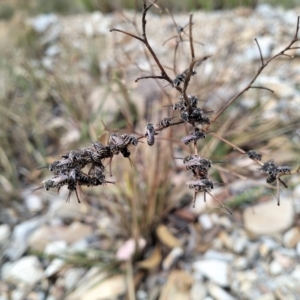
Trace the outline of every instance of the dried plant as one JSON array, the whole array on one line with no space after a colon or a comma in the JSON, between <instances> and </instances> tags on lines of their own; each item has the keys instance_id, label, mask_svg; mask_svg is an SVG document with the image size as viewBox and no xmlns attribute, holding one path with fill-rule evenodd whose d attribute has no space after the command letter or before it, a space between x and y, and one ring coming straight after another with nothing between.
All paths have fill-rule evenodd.
<instances>
[{"instance_id":1,"label":"dried plant","mask_svg":"<svg viewBox=\"0 0 300 300\"><path fill-rule=\"evenodd\" d=\"M173 110L177 115L163 118L155 127L153 123L148 123L145 127L144 134L131 135L131 133L119 134L115 132L110 133L109 139L106 145L96 141L89 147L79 150L71 151L63 155L61 159L49 165L49 169L53 174L53 178L43 182L43 187L47 190L54 188L59 191L62 186L66 185L70 191L66 201L70 201L70 196L74 191L80 203L79 190L81 186L96 186L114 182L105 180L106 168L103 161L109 158L109 174L112 175L111 167L114 156L121 153L124 158L130 158L130 147L137 146L144 138L148 146L153 146L160 137L161 132L175 126L189 128L190 132L180 138L183 144L192 146L192 152L182 160L187 170L191 170L193 177L186 182L189 188L194 190L194 206L197 193L204 193L204 201L207 194L211 196L227 213L232 213L224 204L213 195L211 191L216 184L209 174L213 163L198 150L198 142L203 140L208 136L225 144L252 160L260 166L259 170L266 174L266 185L277 190L276 197L279 205L280 184L288 188L282 177L299 173L300 167L293 171L291 166L278 165L271 159L262 163L262 155L256 150L247 151L236 145L220 134L210 130L213 124L221 128L217 121L225 112L230 107L245 93L251 89L261 89L272 92L268 87L254 85L256 80L269 63L280 56L286 56L292 58L288 53L289 50L300 49L296 44L299 40L299 16L298 18L295 33L290 43L282 50L267 60L263 57L259 42L255 39L260 56L260 66L250 81L230 99L226 103L222 108L217 111L205 109L199 106L200 101L197 96L188 93L191 77L197 75L196 69L212 56L208 55L198 57L195 52L193 34L193 14L190 15L187 29L181 27L176 36L176 44L174 52L174 76L170 75L169 69L164 66L149 42L147 34L147 12L154 6L158 8L157 1L149 1L143 0L143 7L141 25L142 30L141 34L134 34L114 27L111 32L121 33L141 42L148 52L144 52L147 58L149 53L161 73L138 77L135 81L153 79L167 82L167 87L177 91L178 97L171 100ZM182 35L183 31L188 38L190 53L190 61L185 70L180 73L176 73L176 52L179 44L183 42ZM243 177L242 175L223 168L218 169L238 177ZM82 171L86 167L90 169L86 172ZM173 143L172 137L169 137L169 141ZM276 188L272 185L276 181ZM205 142L204 144L203 151L205 151Z\"/></svg>"}]
</instances>

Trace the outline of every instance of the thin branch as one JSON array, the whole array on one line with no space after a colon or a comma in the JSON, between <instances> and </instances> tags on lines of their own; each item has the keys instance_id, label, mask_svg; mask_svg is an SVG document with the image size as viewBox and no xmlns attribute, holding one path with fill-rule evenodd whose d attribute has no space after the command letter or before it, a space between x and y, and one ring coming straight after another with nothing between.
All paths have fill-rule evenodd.
<instances>
[{"instance_id":1,"label":"thin branch","mask_svg":"<svg viewBox=\"0 0 300 300\"><path fill-rule=\"evenodd\" d=\"M254 39L258 47L260 55L261 63L262 67L264 64L264 62L261 49L259 44L256 38Z\"/></svg>"},{"instance_id":2,"label":"thin branch","mask_svg":"<svg viewBox=\"0 0 300 300\"><path fill-rule=\"evenodd\" d=\"M195 59L194 48L193 43L192 28L192 22L193 14L190 14L189 25L189 35L190 45L191 57L193 61Z\"/></svg>"},{"instance_id":3,"label":"thin branch","mask_svg":"<svg viewBox=\"0 0 300 300\"><path fill-rule=\"evenodd\" d=\"M220 206L226 210L229 214L232 214L232 211L230 210L222 203L213 196L213 194L206 190L205 192L207 192L216 202L220 204Z\"/></svg>"},{"instance_id":4,"label":"thin branch","mask_svg":"<svg viewBox=\"0 0 300 300\"><path fill-rule=\"evenodd\" d=\"M281 51L276 54L268 60L262 65L260 67L247 86L243 89L236 95L230 99L228 103L219 111L212 121L212 122L216 121L225 110L238 98L244 93L251 88L251 87L253 83L261 73L266 66L273 60L278 57L285 54L285 51L289 50L293 44L299 40L298 36L299 28L299 23L300 17L298 17L296 31L293 40L289 43L287 47L286 47ZM210 124L206 126L205 130L208 130L210 126Z\"/></svg>"},{"instance_id":5,"label":"thin branch","mask_svg":"<svg viewBox=\"0 0 300 300\"><path fill-rule=\"evenodd\" d=\"M163 76L159 76L151 75L149 76L145 76L139 77L135 79L135 82L138 82L139 80L152 78L157 79L165 79L165 77Z\"/></svg>"},{"instance_id":6,"label":"thin branch","mask_svg":"<svg viewBox=\"0 0 300 300\"><path fill-rule=\"evenodd\" d=\"M272 92L270 93L274 93L274 91L268 88L259 86L250 86L250 88L262 89Z\"/></svg>"},{"instance_id":7,"label":"thin branch","mask_svg":"<svg viewBox=\"0 0 300 300\"><path fill-rule=\"evenodd\" d=\"M140 41L144 43L143 39L135 35L122 30L113 28L114 29L110 29L110 32L117 31L115 32L120 32L124 34L132 37L139 40Z\"/></svg>"},{"instance_id":8,"label":"thin branch","mask_svg":"<svg viewBox=\"0 0 300 300\"><path fill-rule=\"evenodd\" d=\"M211 55L208 55L197 59L193 58L189 66L185 79L182 91L183 96L186 104L189 108L190 110L190 103L188 99L188 97L186 93L187 88L189 84L191 76L192 76L192 72L196 64L198 65L202 63L204 61L211 57Z\"/></svg>"},{"instance_id":9,"label":"thin branch","mask_svg":"<svg viewBox=\"0 0 300 300\"><path fill-rule=\"evenodd\" d=\"M237 146L227 140L220 136L212 132L206 132L209 134L215 137L220 140L221 140L232 147L236 150L243 154L246 154L246 152Z\"/></svg>"}]
</instances>

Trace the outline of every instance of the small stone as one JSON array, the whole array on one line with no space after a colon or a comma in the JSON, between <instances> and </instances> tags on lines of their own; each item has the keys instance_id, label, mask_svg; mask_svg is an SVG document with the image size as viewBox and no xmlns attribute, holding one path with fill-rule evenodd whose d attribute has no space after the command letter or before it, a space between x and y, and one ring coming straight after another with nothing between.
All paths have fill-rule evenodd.
<instances>
[{"instance_id":1,"label":"small stone","mask_svg":"<svg viewBox=\"0 0 300 300\"><path fill-rule=\"evenodd\" d=\"M6 263L3 265L2 274L3 280L14 284L18 284L19 282L23 282L24 284L32 286L42 279L44 275L43 270L39 261L36 256L26 256L15 262L11 263Z\"/></svg>"},{"instance_id":2,"label":"small stone","mask_svg":"<svg viewBox=\"0 0 300 300\"><path fill-rule=\"evenodd\" d=\"M31 25L37 32L42 33L47 30L48 27L56 22L57 22L57 16L53 14L42 14L44 15L40 15L30 20L29 22Z\"/></svg>"},{"instance_id":3,"label":"small stone","mask_svg":"<svg viewBox=\"0 0 300 300\"><path fill-rule=\"evenodd\" d=\"M267 256L270 252L270 251L275 249L279 247L278 243L276 242L272 239L268 237L264 237L263 240L262 244L259 245L259 252L262 257L267 257Z\"/></svg>"},{"instance_id":4,"label":"small stone","mask_svg":"<svg viewBox=\"0 0 300 300\"><path fill-rule=\"evenodd\" d=\"M270 274L275 276L280 274L281 272L282 274L283 269L281 265L280 265L278 261L274 260L270 263L269 268L269 270Z\"/></svg>"},{"instance_id":5,"label":"small stone","mask_svg":"<svg viewBox=\"0 0 300 300\"><path fill-rule=\"evenodd\" d=\"M44 253L47 255L60 255L64 253L67 249L67 245L66 241L60 240L62 241L55 241L47 244L45 247Z\"/></svg>"},{"instance_id":6,"label":"small stone","mask_svg":"<svg viewBox=\"0 0 300 300\"><path fill-rule=\"evenodd\" d=\"M43 209L43 205L42 200L39 196L36 195L31 193L25 196L24 194L24 198L25 204L27 208L31 213L35 213L41 211Z\"/></svg>"},{"instance_id":7,"label":"small stone","mask_svg":"<svg viewBox=\"0 0 300 300\"><path fill-rule=\"evenodd\" d=\"M245 236L240 236L236 238L233 241L233 248L232 248L234 252L239 254L243 252L247 245L247 240Z\"/></svg>"},{"instance_id":8,"label":"small stone","mask_svg":"<svg viewBox=\"0 0 300 300\"><path fill-rule=\"evenodd\" d=\"M228 293L228 292L221 288L217 285L211 282L209 282L208 284L208 288L209 294L214 298L212 299L219 300L235 300L237 299Z\"/></svg>"},{"instance_id":9,"label":"small stone","mask_svg":"<svg viewBox=\"0 0 300 300\"><path fill-rule=\"evenodd\" d=\"M211 259L206 259L208 260L197 261L192 264L193 267L196 272L199 272L206 277L221 286L225 287L229 285L229 267L228 263L223 261Z\"/></svg>"},{"instance_id":10,"label":"small stone","mask_svg":"<svg viewBox=\"0 0 300 300\"><path fill-rule=\"evenodd\" d=\"M83 224L79 222L74 222L69 226L50 227L45 225L41 227L33 233L30 237L28 241L29 245L32 249L40 251L44 251L47 244L54 241L60 241L62 240L69 244L69 243L73 243L82 239L86 237L92 233L92 230L90 226Z\"/></svg>"},{"instance_id":11,"label":"small stone","mask_svg":"<svg viewBox=\"0 0 300 300\"><path fill-rule=\"evenodd\" d=\"M234 255L234 254L226 252L220 252L213 249L210 249L205 252L204 257L205 259L209 259L222 260L228 262L232 262L235 256Z\"/></svg>"},{"instance_id":12,"label":"small stone","mask_svg":"<svg viewBox=\"0 0 300 300\"><path fill-rule=\"evenodd\" d=\"M7 241L8 237L10 236L10 229L9 225L5 224L1 224L0 227L0 244L2 244Z\"/></svg>"},{"instance_id":13,"label":"small stone","mask_svg":"<svg viewBox=\"0 0 300 300\"><path fill-rule=\"evenodd\" d=\"M90 206L84 202L79 204L74 202L73 204L73 202L66 204L65 202L59 201L55 201L51 206L50 211L49 213L51 218L55 217L60 218L66 221L79 220L83 219L90 211Z\"/></svg>"},{"instance_id":14,"label":"small stone","mask_svg":"<svg viewBox=\"0 0 300 300\"><path fill-rule=\"evenodd\" d=\"M275 298L273 294L274 293L269 293L265 294L255 299L258 300L275 300Z\"/></svg>"},{"instance_id":15,"label":"small stone","mask_svg":"<svg viewBox=\"0 0 300 300\"><path fill-rule=\"evenodd\" d=\"M298 242L296 247L297 255L300 256L300 242Z\"/></svg>"},{"instance_id":16,"label":"small stone","mask_svg":"<svg viewBox=\"0 0 300 300\"><path fill-rule=\"evenodd\" d=\"M226 231L221 231L218 236L221 241L223 242L224 246L228 249L232 249L233 243L232 237L229 235L228 235Z\"/></svg>"},{"instance_id":17,"label":"small stone","mask_svg":"<svg viewBox=\"0 0 300 300\"><path fill-rule=\"evenodd\" d=\"M243 257L238 257L234 260L233 265L233 267L238 270L243 270L247 268L248 264L247 258Z\"/></svg>"},{"instance_id":18,"label":"small stone","mask_svg":"<svg viewBox=\"0 0 300 300\"><path fill-rule=\"evenodd\" d=\"M75 288L85 272L85 270L83 269L75 268L71 268L67 270L64 277L65 277L65 287L67 291L69 291Z\"/></svg>"},{"instance_id":19,"label":"small stone","mask_svg":"<svg viewBox=\"0 0 300 300\"><path fill-rule=\"evenodd\" d=\"M60 259L56 258L58 259L54 259L48 266L45 271L45 275L46 277L50 277L57 273L57 272L61 270L65 263L64 260Z\"/></svg>"},{"instance_id":20,"label":"small stone","mask_svg":"<svg viewBox=\"0 0 300 300\"><path fill-rule=\"evenodd\" d=\"M199 281L194 281L194 282L191 288L190 293L191 300L204 300L207 294L207 290L205 284Z\"/></svg>"},{"instance_id":21,"label":"small stone","mask_svg":"<svg viewBox=\"0 0 300 300\"><path fill-rule=\"evenodd\" d=\"M232 224L231 220L227 217L225 216L221 216L219 219L218 223L226 229L231 230L232 228Z\"/></svg>"},{"instance_id":22,"label":"small stone","mask_svg":"<svg viewBox=\"0 0 300 300\"><path fill-rule=\"evenodd\" d=\"M198 217L198 221L201 225L204 230L209 230L213 227L213 223L209 215L207 214L202 214Z\"/></svg>"},{"instance_id":23,"label":"small stone","mask_svg":"<svg viewBox=\"0 0 300 300\"><path fill-rule=\"evenodd\" d=\"M292 225L294 218L294 210L292 201L287 198L285 199L281 199L281 205L278 207L274 201L270 201L258 204L254 206L245 209L243 215L245 228L254 234L259 235L276 233L281 232L287 229Z\"/></svg>"},{"instance_id":24,"label":"small stone","mask_svg":"<svg viewBox=\"0 0 300 300\"><path fill-rule=\"evenodd\" d=\"M142 290L138 290L136 294L137 299L140 300L147 300L148 298L148 293L146 291Z\"/></svg>"},{"instance_id":25,"label":"small stone","mask_svg":"<svg viewBox=\"0 0 300 300\"><path fill-rule=\"evenodd\" d=\"M290 248L294 248L300 240L300 232L299 227L293 227L284 234L283 239L283 243L285 247Z\"/></svg>"},{"instance_id":26,"label":"small stone","mask_svg":"<svg viewBox=\"0 0 300 300\"><path fill-rule=\"evenodd\" d=\"M12 240L9 247L6 251L5 254L12 260L16 260L21 257L24 252L26 251L28 242L27 240L30 234L36 230L41 225L47 221L44 217L37 217L26 221L25 221L15 226L12 235Z\"/></svg>"},{"instance_id":27,"label":"small stone","mask_svg":"<svg viewBox=\"0 0 300 300\"><path fill-rule=\"evenodd\" d=\"M163 270L170 270L170 269L183 254L184 252L182 248L180 247L176 247L174 248L173 248L163 261L162 264Z\"/></svg>"}]
</instances>

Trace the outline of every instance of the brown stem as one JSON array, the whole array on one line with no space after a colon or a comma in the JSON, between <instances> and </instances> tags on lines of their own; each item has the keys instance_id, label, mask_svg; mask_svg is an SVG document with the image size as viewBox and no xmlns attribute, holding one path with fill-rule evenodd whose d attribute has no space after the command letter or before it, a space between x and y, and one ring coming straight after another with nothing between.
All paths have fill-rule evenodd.
<instances>
[{"instance_id":1,"label":"brown stem","mask_svg":"<svg viewBox=\"0 0 300 300\"><path fill-rule=\"evenodd\" d=\"M193 14L190 14L189 25L189 35L190 45L191 57L193 61L195 59L194 48L193 43L192 28L192 22Z\"/></svg>"},{"instance_id":2,"label":"brown stem","mask_svg":"<svg viewBox=\"0 0 300 300\"><path fill-rule=\"evenodd\" d=\"M221 140L232 147L236 150L243 154L246 154L246 152L237 146L227 140L220 136L212 132L207 132L211 135L215 137L220 140Z\"/></svg>"},{"instance_id":3,"label":"brown stem","mask_svg":"<svg viewBox=\"0 0 300 300\"><path fill-rule=\"evenodd\" d=\"M272 92L270 93L274 93L274 91L268 88L259 86L251 86L250 88L262 89Z\"/></svg>"},{"instance_id":4,"label":"brown stem","mask_svg":"<svg viewBox=\"0 0 300 300\"><path fill-rule=\"evenodd\" d=\"M256 38L254 39L258 47L260 55L261 63L262 67L264 64L264 62L261 50L260 46Z\"/></svg>"}]
</instances>

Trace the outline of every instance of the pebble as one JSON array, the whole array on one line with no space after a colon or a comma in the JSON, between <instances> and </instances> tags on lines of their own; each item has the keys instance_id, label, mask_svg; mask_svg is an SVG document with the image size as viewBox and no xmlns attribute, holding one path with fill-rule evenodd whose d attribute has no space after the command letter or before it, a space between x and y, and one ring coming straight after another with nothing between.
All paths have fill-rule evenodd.
<instances>
[{"instance_id":1,"label":"pebble","mask_svg":"<svg viewBox=\"0 0 300 300\"><path fill-rule=\"evenodd\" d=\"M43 209L43 205L42 200L39 196L36 195L31 193L32 194L28 194L25 196L24 197L25 204L27 208L31 213L35 213L39 212Z\"/></svg>"},{"instance_id":2,"label":"pebble","mask_svg":"<svg viewBox=\"0 0 300 300\"><path fill-rule=\"evenodd\" d=\"M52 276L62 269L62 268L65 264L65 261L61 259L56 258L48 265L44 272L46 277L50 277Z\"/></svg>"},{"instance_id":3,"label":"pebble","mask_svg":"<svg viewBox=\"0 0 300 300\"><path fill-rule=\"evenodd\" d=\"M273 294L274 293L267 293L257 298L256 300L275 300L275 298Z\"/></svg>"},{"instance_id":4,"label":"pebble","mask_svg":"<svg viewBox=\"0 0 300 300\"><path fill-rule=\"evenodd\" d=\"M236 300L238 299L234 297L228 293L228 292L221 288L217 285L211 282L208 283L208 288L209 294L214 298L212 299L219 300Z\"/></svg>"},{"instance_id":5,"label":"pebble","mask_svg":"<svg viewBox=\"0 0 300 300\"><path fill-rule=\"evenodd\" d=\"M10 235L10 231L11 233L9 225L5 224L1 224L0 227L0 245L4 243L5 241L6 243L8 238Z\"/></svg>"},{"instance_id":6,"label":"pebble","mask_svg":"<svg viewBox=\"0 0 300 300\"><path fill-rule=\"evenodd\" d=\"M281 274L283 270L282 266L280 265L278 261L274 260L270 263L269 268L270 274L275 276Z\"/></svg>"},{"instance_id":7,"label":"pebble","mask_svg":"<svg viewBox=\"0 0 300 300\"><path fill-rule=\"evenodd\" d=\"M247 258L243 257L237 257L233 262L233 267L237 270L243 270L247 268L248 264Z\"/></svg>"},{"instance_id":8,"label":"pebble","mask_svg":"<svg viewBox=\"0 0 300 300\"><path fill-rule=\"evenodd\" d=\"M56 201L52 203L52 204L49 211L49 217L52 218L59 218L65 221L69 221L80 220L84 218L90 211L90 207L87 203L83 202L78 205L78 203L72 202L67 204L63 201Z\"/></svg>"},{"instance_id":9,"label":"pebble","mask_svg":"<svg viewBox=\"0 0 300 300\"><path fill-rule=\"evenodd\" d=\"M281 205L278 207L274 201L270 201L258 204L254 206L244 209L243 216L245 228L255 235L260 235L271 234L281 232L287 229L292 225L294 218L294 213L293 204L290 199L281 199Z\"/></svg>"},{"instance_id":10,"label":"pebble","mask_svg":"<svg viewBox=\"0 0 300 300\"><path fill-rule=\"evenodd\" d=\"M230 269L228 263L224 261L211 259L206 259L208 260L202 260L194 262L192 265L195 271L200 273L217 284L224 287L228 286L230 282L229 279L229 275Z\"/></svg>"},{"instance_id":11,"label":"pebble","mask_svg":"<svg viewBox=\"0 0 300 300\"><path fill-rule=\"evenodd\" d=\"M170 270L171 267L174 266L174 265L179 258L184 254L184 250L180 247L174 247L162 262L162 266L163 270Z\"/></svg>"},{"instance_id":12,"label":"pebble","mask_svg":"<svg viewBox=\"0 0 300 300\"><path fill-rule=\"evenodd\" d=\"M66 226L50 227L46 225L42 226L31 235L28 241L29 246L34 250L43 251L48 243L55 241L60 241L62 240L69 244L80 240L86 237L92 233L92 230L90 226L83 224L79 222L73 222L70 226Z\"/></svg>"},{"instance_id":13,"label":"pebble","mask_svg":"<svg viewBox=\"0 0 300 300\"><path fill-rule=\"evenodd\" d=\"M220 260L228 262L232 262L235 256L234 255L234 254L227 252L222 252L212 249L210 249L205 252L204 257L205 259L209 259Z\"/></svg>"},{"instance_id":14,"label":"pebble","mask_svg":"<svg viewBox=\"0 0 300 300\"><path fill-rule=\"evenodd\" d=\"M294 227L290 229L283 235L283 243L285 247L290 248L294 248L300 240L300 231L299 227Z\"/></svg>"},{"instance_id":15,"label":"pebble","mask_svg":"<svg viewBox=\"0 0 300 300\"><path fill-rule=\"evenodd\" d=\"M42 33L46 31L51 25L56 23L58 20L57 16L53 14L43 14L29 20L29 23L37 32Z\"/></svg>"},{"instance_id":16,"label":"pebble","mask_svg":"<svg viewBox=\"0 0 300 300\"><path fill-rule=\"evenodd\" d=\"M85 271L84 269L78 268L69 268L66 272L64 276L65 282L65 287L67 291L69 291L75 288L82 277Z\"/></svg>"},{"instance_id":17,"label":"pebble","mask_svg":"<svg viewBox=\"0 0 300 300\"><path fill-rule=\"evenodd\" d=\"M35 217L35 218L25 221L15 226L13 230L12 236L12 240L10 244L8 249L5 252L6 256L10 258L12 260L18 260L27 249L28 239L29 235L33 232L40 226L47 221L44 217Z\"/></svg>"},{"instance_id":18,"label":"pebble","mask_svg":"<svg viewBox=\"0 0 300 300\"><path fill-rule=\"evenodd\" d=\"M67 249L67 242L63 240L58 240L60 241L56 241L48 243L45 247L44 252L45 254L51 256L49 255L57 256L63 254Z\"/></svg>"},{"instance_id":19,"label":"pebble","mask_svg":"<svg viewBox=\"0 0 300 300\"><path fill-rule=\"evenodd\" d=\"M207 289L204 283L199 281L195 280L191 288L190 293L191 300L204 300L207 294Z\"/></svg>"},{"instance_id":20,"label":"pebble","mask_svg":"<svg viewBox=\"0 0 300 300\"><path fill-rule=\"evenodd\" d=\"M248 242L246 237L244 236L240 236L236 238L234 238L233 242L233 246L232 248L235 253L241 254L244 250L246 247Z\"/></svg>"},{"instance_id":21,"label":"pebble","mask_svg":"<svg viewBox=\"0 0 300 300\"><path fill-rule=\"evenodd\" d=\"M202 214L198 217L198 221L201 225L204 230L210 230L214 225L209 215L207 214Z\"/></svg>"},{"instance_id":22,"label":"pebble","mask_svg":"<svg viewBox=\"0 0 300 300\"><path fill-rule=\"evenodd\" d=\"M2 274L3 280L14 284L18 284L21 282L25 284L30 286L34 285L43 278L44 274L41 264L36 256L25 256L15 262L11 263L9 262L4 264L2 270Z\"/></svg>"}]
</instances>

